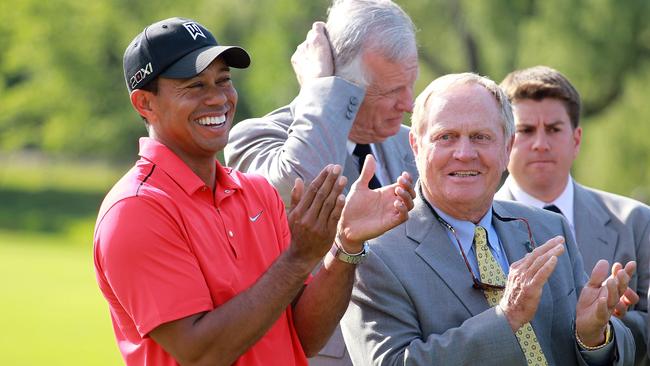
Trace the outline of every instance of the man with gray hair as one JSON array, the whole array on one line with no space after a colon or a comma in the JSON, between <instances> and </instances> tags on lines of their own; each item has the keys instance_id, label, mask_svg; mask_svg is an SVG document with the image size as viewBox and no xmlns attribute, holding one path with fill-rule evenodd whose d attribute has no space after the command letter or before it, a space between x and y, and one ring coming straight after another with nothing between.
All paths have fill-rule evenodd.
<instances>
[{"instance_id":1,"label":"man with gray hair","mask_svg":"<svg viewBox=\"0 0 650 366\"><path fill-rule=\"evenodd\" d=\"M434 81L416 98L410 140L420 175L414 207L407 221L371 242L372 250L357 271L350 305L341 323L346 342L355 365L631 365L634 361L634 343L631 333L618 318L611 316L622 297L635 270L635 263L615 264L611 269L606 260L599 261L588 279L569 226L561 215L517 203L492 200L507 165L514 135L513 116L508 98L492 80L466 72L444 76Z\"/></svg>"},{"instance_id":2,"label":"man with gray hair","mask_svg":"<svg viewBox=\"0 0 650 366\"><path fill-rule=\"evenodd\" d=\"M414 25L406 13L396 4L388 0L335 0L329 10L327 23L315 22L303 43L298 46L291 61L301 88L299 95L289 104L263 117L243 121L234 126L230 134L229 143L224 152L226 164L238 170L263 174L275 187L287 204L295 178L312 181L326 164L338 164L343 166L343 174L352 183L359 175L366 155L372 154L376 163L375 173L368 186L373 189L392 183L405 171L415 180L417 173L412 152L408 144L408 127L402 125L404 114L412 111L414 84L418 74L418 61ZM316 358L310 360L310 365L351 365L338 327L332 338ZM343 192L350 190L350 183Z\"/></svg>"},{"instance_id":3,"label":"man with gray hair","mask_svg":"<svg viewBox=\"0 0 650 366\"><path fill-rule=\"evenodd\" d=\"M372 188L392 183L404 171L409 172L414 180L416 171L412 153L408 145L408 128L402 125L404 114L412 111L414 83L419 71L414 27L409 17L395 3L385 0L337 0L330 9L327 23L315 22L303 43L299 45L291 60L301 87L299 95L289 104L263 117L242 121L233 127L225 154L226 164L241 171L255 172L266 176L287 203L294 180L298 177L310 182L325 165L335 163L344 166L344 174L351 183L358 177L363 160L367 154L372 154L377 164L376 174L371 183Z\"/></svg>"}]
</instances>

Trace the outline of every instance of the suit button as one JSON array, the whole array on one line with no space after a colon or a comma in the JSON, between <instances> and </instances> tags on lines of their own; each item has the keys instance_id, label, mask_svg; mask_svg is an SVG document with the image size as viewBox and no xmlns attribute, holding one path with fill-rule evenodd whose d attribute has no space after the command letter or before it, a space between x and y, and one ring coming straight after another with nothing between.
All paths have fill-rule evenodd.
<instances>
[{"instance_id":1,"label":"suit button","mask_svg":"<svg viewBox=\"0 0 650 366\"><path fill-rule=\"evenodd\" d=\"M350 97L350 104L353 105L357 105L358 103L358 98L354 96Z\"/></svg>"},{"instance_id":2,"label":"suit button","mask_svg":"<svg viewBox=\"0 0 650 366\"><path fill-rule=\"evenodd\" d=\"M353 118L354 114L354 113L348 110L346 113L346 118L350 120Z\"/></svg>"}]
</instances>

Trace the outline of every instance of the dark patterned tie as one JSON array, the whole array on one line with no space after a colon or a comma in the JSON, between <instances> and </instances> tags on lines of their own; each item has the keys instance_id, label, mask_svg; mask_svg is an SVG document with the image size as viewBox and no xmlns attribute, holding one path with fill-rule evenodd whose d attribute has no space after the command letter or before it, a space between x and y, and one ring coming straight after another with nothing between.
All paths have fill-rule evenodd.
<instances>
[{"instance_id":1,"label":"dark patterned tie","mask_svg":"<svg viewBox=\"0 0 650 366\"><path fill-rule=\"evenodd\" d=\"M544 209L547 210L563 215L562 211L554 204L552 204L544 206Z\"/></svg>"},{"instance_id":2,"label":"dark patterned tie","mask_svg":"<svg viewBox=\"0 0 650 366\"><path fill-rule=\"evenodd\" d=\"M506 281L506 277L501 267L496 260L489 249L486 230L480 226L476 226L474 237L474 247L479 268L480 278L481 282L496 285L503 285ZM530 323L526 323L516 331L515 335L525 356L528 365L542 366L546 366L547 362L540 346L533 328ZM489 306L493 307L497 305L503 295L504 290L498 289L486 289L484 294L488 302Z\"/></svg>"},{"instance_id":3,"label":"dark patterned tie","mask_svg":"<svg viewBox=\"0 0 650 366\"><path fill-rule=\"evenodd\" d=\"M359 172L360 174L367 154L372 154L369 144L357 144L352 154L358 158L359 166ZM374 174L369 183L369 188L372 189L380 188L382 186Z\"/></svg>"}]
</instances>

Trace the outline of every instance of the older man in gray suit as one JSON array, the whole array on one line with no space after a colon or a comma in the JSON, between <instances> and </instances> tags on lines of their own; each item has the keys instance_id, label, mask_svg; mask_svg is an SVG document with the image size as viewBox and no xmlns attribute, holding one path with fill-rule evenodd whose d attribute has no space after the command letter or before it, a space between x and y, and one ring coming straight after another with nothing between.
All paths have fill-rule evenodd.
<instances>
[{"instance_id":1,"label":"older man in gray suit","mask_svg":"<svg viewBox=\"0 0 650 366\"><path fill-rule=\"evenodd\" d=\"M233 127L225 153L226 164L240 170L259 173L268 178L287 203L295 177L311 181L325 165L333 163L341 165L350 185L359 175L361 164L366 154L371 153L377 162L377 171L371 184L387 185L395 181L403 171L409 172L415 181L417 174L412 153L408 144L408 128L402 124L404 113L412 111L414 83L418 74L418 61L414 27L408 15L397 5L390 1L374 0L337 0L330 9L327 23L316 22L292 57L292 63L301 87L299 95L289 104L263 117L242 121Z\"/></svg>"},{"instance_id":2,"label":"older man in gray suit","mask_svg":"<svg viewBox=\"0 0 650 366\"><path fill-rule=\"evenodd\" d=\"M636 263L614 264L611 276L607 261L599 261L589 279L583 270L582 260L566 222L560 215L512 202L492 201L502 173L507 165L513 134L513 117L507 97L493 81L473 74L446 75L432 82L416 100L410 139L420 174L416 203L408 221L371 242L372 250L365 263L358 267L351 303L342 322L343 333L354 363L358 365L631 365L634 357L634 343L630 331L612 314L627 288Z\"/></svg>"},{"instance_id":3,"label":"older man in gray suit","mask_svg":"<svg viewBox=\"0 0 650 366\"><path fill-rule=\"evenodd\" d=\"M579 151L582 137L582 129L579 125L581 104L579 93L565 76L556 70L543 65L511 72L501 84L513 106L516 129L515 138L508 168L510 175L495 197L499 199L516 200L533 206L557 211L565 216L572 230L582 255L585 268L589 272L601 257L610 261L624 262L633 260L638 263L638 273L631 279L630 288L638 293L630 293L627 305L631 306L630 311L623 305L615 313L630 329L635 338L637 365L649 364L646 356L647 332L647 299L650 276L650 207L635 200L579 185L571 178L570 169Z\"/></svg>"},{"instance_id":4,"label":"older man in gray suit","mask_svg":"<svg viewBox=\"0 0 650 366\"><path fill-rule=\"evenodd\" d=\"M408 127L402 125L404 114L412 111L414 84L418 74L418 61L414 26L406 13L396 4L387 0L336 0L330 9L327 23L316 22L292 57L292 63L301 87L299 95L289 104L263 117L242 121L233 127L225 153L226 164L240 170L262 174L273 184L287 205L294 180L299 177L306 181L314 179L323 167L332 163L342 165L349 184L343 192L348 193L351 183L355 181L367 154L372 154L376 162L376 172L369 184L372 189L392 183L406 170L414 181L418 177L413 155L408 143ZM351 365L338 327L332 338L316 358L310 359L311 366Z\"/></svg>"}]
</instances>

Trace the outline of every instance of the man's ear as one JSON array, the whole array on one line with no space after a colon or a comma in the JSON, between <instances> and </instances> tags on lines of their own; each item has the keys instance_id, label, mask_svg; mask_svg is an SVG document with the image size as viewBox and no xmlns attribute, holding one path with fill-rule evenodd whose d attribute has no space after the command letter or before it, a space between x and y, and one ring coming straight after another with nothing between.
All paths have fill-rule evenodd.
<instances>
[{"instance_id":1,"label":"man's ear","mask_svg":"<svg viewBox=\"0 0 650 366\"><path fill-rule=\"evenodd\" d=\"M510 138L506 140L505 151L505 166L504 171L508 167L510 159L510 154L511 154L514 142L516 136L513 134Z\"/></svg>"},{"instance_id":2,"label":"man's ear","mask_svg":"<svg viewBox=\"0 0 650 366\"><path fill-rule=\"evenodd\" d=\"M573 133L574 149L574 154L573 159L575 160L580 150L582 134L582 128L579 126L574 129Z\"/></svg>"},{"instance_id":3,"label":"man's ear","mask_svg":"<svg viewBox=\"0 0 650 366\"><path fill-rule=\"evenodd\" d=\"M151 122L154 117L152 106L154 94L146 90L136 89L131 92L130 97L131 102L136 111L148 121Z\"/></svg>"},{"instance_id":4,"label":"man's ear","mask_svg":"<svg viewBox=\"0 0 650 366\"><path fill-rule=\"evenodd\" d=\"M412 130L410 131L409 132L409 141L410 145L415 157L417 158L418 151L417 140Z\"/></svg>"},{"instance_id":5,"label":"man's ear","mask_svg":"<svg viewBox=\"0 0 650 366\"><path fill-rule=\"evenodd\" d=\"M506 142L506 150L508 155L510 155L511 152L513 147L514 141L516 136L513 134Z\"/></svg>"}]
</instances>

